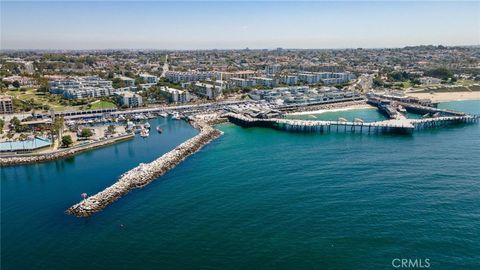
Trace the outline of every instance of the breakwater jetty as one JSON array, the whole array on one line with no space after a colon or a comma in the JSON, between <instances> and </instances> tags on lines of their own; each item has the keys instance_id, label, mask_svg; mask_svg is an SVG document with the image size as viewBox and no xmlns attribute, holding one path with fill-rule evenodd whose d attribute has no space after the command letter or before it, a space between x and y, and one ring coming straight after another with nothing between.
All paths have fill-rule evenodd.
<instances>
[{"instance_id":1,"label":"breakwater jetty","mask_svg":"<svg viewBox=\"0 0 480 270\"><path fill-rule=\"evenodd\" d=\"M138 166L122 175L114 184L102 191L72 206L65 213L80 217L88 217L96 212L100 211L126 194L131 190L136 188L140 188L148 184L173 168L186 158L194 153L210 142L223 134L222 132L201 121L191 121L192 126L200 130L199 134L179 145L175 148L152 162L145 164L142 163Z\"/></svg>"},{"instance_id":2,"label":"breakwater jetty","mask_svg":"<svg viewBox=\"0 0 480 270\"><path fill-rule=\"evenodd\" d=\"M282 119L277 118L265 119L252 118L245 115L230 113L225 116L233 123L243 127L264 127L293 132L315 133L338 132L363 133L388 133L407 134L411 133L416 129L437 127L454 124L471 123L475 123L479 121L480 117L475 115L453 116L449 116L425 119L408 119L399 113L395 119L366 123L360 120L351 122L342 120L336 121L320 121L304 120Z\"/></svg>"},{"instance_id":3,"label":"breakwater jetty","mask_svg":"<svg viewBox=\"0 0 480 270\"><path fill-rule=\"evenodd\" d=\"M81 145L49 152L41 153L20 154L16 154L0 155L0 167L9 166L31 164L42 162L50 161L70 157L76 154L87 151L117 143L121 141L128 140L134 138L135 134L124 134L116 137L94 142L92 143Z\"/></svg>"}]
</instances>

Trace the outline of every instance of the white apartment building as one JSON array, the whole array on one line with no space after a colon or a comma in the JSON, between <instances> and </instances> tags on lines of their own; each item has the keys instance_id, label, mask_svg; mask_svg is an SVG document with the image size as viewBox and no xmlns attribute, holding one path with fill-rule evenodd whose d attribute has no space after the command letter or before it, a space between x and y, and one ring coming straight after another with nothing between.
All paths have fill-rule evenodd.
<instances>
[{"instance_id":1,"label":"white apartment building","mask_svg":"<svg viewBox=\"0 0 480 270\"><path fill-rule=\"evenodd\" d=\"M194 84L194 90L196 94L200 96L205 97L208 99L216 99L221 95L222 91L221 87L206 83L202 83L198 82Z\"/></svg>"},{"instance_id":2,"label":"white apartment building","mask_svg":"<svg viewBox=\"0 0 480 270\"><path fill-rule=\"evenodd\" d=\"M13 105L12 97L8 96L0 96L0 114L10 114L14 112Z\"/></svg>"},{"instance_id":3,"label":"white apartment building","mask_svg":"<svg viewBox=\"0 0 480 270\"><path fill-rule=\"evenodd\" d=\"M438 78L430 77L423 77L419 78L420 83L424 85L430 85L441 84L441 82L442 80Z\"/></svg>"},{"instance_id":4,"label":"white apartment building","mask_svg":"<svg viewBox=\"0 0 480 270\"><path fill-rule=\"evenodd\" d=\"M286 75L281 78L281 82L288 85L294 85L298 84L299 80L299 77L294 75Z\"/></svg>"},{"instance_id":5,"label":"white apartment building","mask_svg":"<svg viewBox=\"0 0 480 270\"><path fill-rule=\"evenodd\" d=\"M252 87L256 85L256 81L252 79L233 78L232 78L229 81L231 85L235 87L246 88Z\"/></svg>"},{"instance_id":6,"label":"white apartment building","mask_svg":"<svg viewBox=\"0 0 480 270\"><path fill-rule=\"evenodd\" d=\"M215 72L207 71L202 72L198 71L179 72L177 71L166 71L165 76L168 80L176 83L179 82L188 82L203 81L216 78L217 77Z\"/></svg>"},{"instance_id":7,"label":"white apartment building","mask_svg":"<svg viewBox=\"0 0 480 270\"><path fill-rule=\"evenodd\" d=\"M122 92L118 92L114 94L117 96L117 99L121 105L125 105L129 107L138 107L143 105L143 100L141 96L132 92L128 91L124 91Z\"/></svg>"},{"instance_id":8,"label":"white apartment building","mask_svg":"<svg viewBox=\"0 0 480 270\"><path fill-rule=\"evenodd\" d=\"M351 80L355 79L355 75L353 73L347 72L338 73L330 72L304 72L306 73L301 73L298 75L299 81L303 82L307 84L317 84L323 82L321 83L328 84L338 84L347 82Z\"/></svg>"},{"instance_id":9,"label":"white apartment building","mask_svg":"<svg viewBox=\"0 0 480 270\"><path fill-rule=\"evenodd\" d=\"M124 76L118 76L116 77L120 79L120 80L124 82L126 88L127 87L135 87L135 79Z\"/></svg>"},{"instance_id":10,"label":"white apartment building","mask_svg":"<svg viewBox=\"0 0 480 270\"><path fill-rule=\"evenodd\" d=\"M275 65L266 65L264 69L265 74L268 75L274 75L281 71L281 65L277 64L273 64Z\"/></svg>"},{"instance_id":11,"label":"white apartment building","mask_svg":"<svg viewBox=\"0 0 480 270\"><path fill-rule=\"evenodd\" d=\"M277 83L275 79L264 77L253 77L250 79L255 80L256 85L258 85L268 87L272 87L276 85Z\"/></svg>"},{"instance_id":12,"label":"white apartment building","mask_svg":"<svg viewBox=\"0 0 480 270\"><path fill-rule=\"evenodd\" d=\"M139 75L141 79L142 78L147 84L154 84L158 83L159 80L157 76L144 73Z\"/></svg>"},{"instance_id":13,"label":"white apartment building","mask_svg":"<svg viewBox=\"0 0 480 270\"><path fill-rule=\"evenodd\" d=\"M89 76L85 77L77 77L70 79L53 81L49 82L50 92L54 94L62 94L65 98L75 99L108 96L113 95L116 91L112 85L112 81L105 80L100 78L96 76Z\"/></svg>"},{"instance_id":14,"label":"white apartment building","mask_svg":"<svg viewBox=\"0 0 480 270\"><path fill-rule=\"evenodd\" d=\"M190 93L188 91L182 90L177 89L163 86L163 87L160 88L161 91L167 93L171 102L180 103L182 103L189 102L191 99Z\"/></svg>"}]
</instances>

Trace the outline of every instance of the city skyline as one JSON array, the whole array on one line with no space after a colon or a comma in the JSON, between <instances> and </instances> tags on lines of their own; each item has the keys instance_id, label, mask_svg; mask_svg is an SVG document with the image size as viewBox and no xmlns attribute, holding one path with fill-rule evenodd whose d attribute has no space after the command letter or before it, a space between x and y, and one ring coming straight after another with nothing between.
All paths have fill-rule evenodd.
<instances>
[{"instance_id":1,"label":"city skyline","mask_svg":"<svg viewBox=\"0 0 480 270\"><path fill-rule=\"evenodd\" d=\"M244 48L259 49L287 48L310 49L373 48L387 48L420 45L470 46L479 44L480 21L477 15L480 8L479 2L337 2L303 2L299 3L283 2L143 2L30 2L9 1L2 2L1 17L1 49L63 49L67 50L110 49L160 49L169 50L240 49Z\"/></svg>"}]
</instances>

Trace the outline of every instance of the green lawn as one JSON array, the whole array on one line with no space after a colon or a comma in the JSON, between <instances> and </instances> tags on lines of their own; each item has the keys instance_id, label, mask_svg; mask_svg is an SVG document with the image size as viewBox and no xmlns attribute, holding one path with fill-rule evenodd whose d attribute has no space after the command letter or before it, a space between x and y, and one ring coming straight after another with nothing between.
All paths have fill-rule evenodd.
<instances>
[{"instance_id":1,"label":"green lawn","mask_svg":"<svg viewBox=\"0 0 480 270\"><path fill-rule=\"evenodd\" d=\"M116 108L116 105L114 103L106 101L95 101L89 104L91 105L89 109L93 110L98 109L105 109Z\"/></svg>"},{"instance_id":2,"label":"green lawn","mask_svg":"<svg viewBox=\"0 0 480 270\"><path fill-rule=\"evenodd\" d=\"M37 89L33 88L29 88L25 90L9 90L3 93L5 94L14 97L14 98L24 102L32 103L32 102L38 106L44 105L48 105L52 109L56 111L72 110L76 110L79 106L69 106L64 103L62 105L62 97L58 95L53 95L46 93L37 92Z\"/></svg>"},{"instance_id":3,"label":"green lawn","mask_svg":"<svg viewBox=\"0 0 480 270\"><path fill-rule=\"evenodd\" d=\"M471 85L475 83L475 81L471 80L459 80L455 83L458 85L467 86Z\"/></svg>"}]
</instances>

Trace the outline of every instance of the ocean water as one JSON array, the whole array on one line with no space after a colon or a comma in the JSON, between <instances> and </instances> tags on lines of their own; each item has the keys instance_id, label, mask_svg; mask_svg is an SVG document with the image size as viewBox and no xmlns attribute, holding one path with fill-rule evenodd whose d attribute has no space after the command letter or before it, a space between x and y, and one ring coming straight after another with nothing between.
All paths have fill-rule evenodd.
<instances>
[{"instance_id":1,"label":"ocean water","mask_svg":"<svg viewBox=\"0 0 480 270\"><path fill-rule=\"evenodd\" d=\"M432 269L480 269L480 124L419 131L410 136L353 134L298 134L260 128L242 128L229 124L219 125L225 134L145 188L134 191L87 220L64 215L63 211L80 200L82 191L92 195L114 182L120 174L141 162L148 162L197 132L181 121L159 119L159 124L164 125L164 134L159 135L152 130L150 138L131 141L85 153L70 159L26 166L1 168L1 269L393 269L392 260L398 258L429 260ZM441 103L442 107L480 113L480 101ZM378 117L376 110L368 110L369 117ZM345 117L343 111L335 117Z\"/></svg>"}]
</instances>

